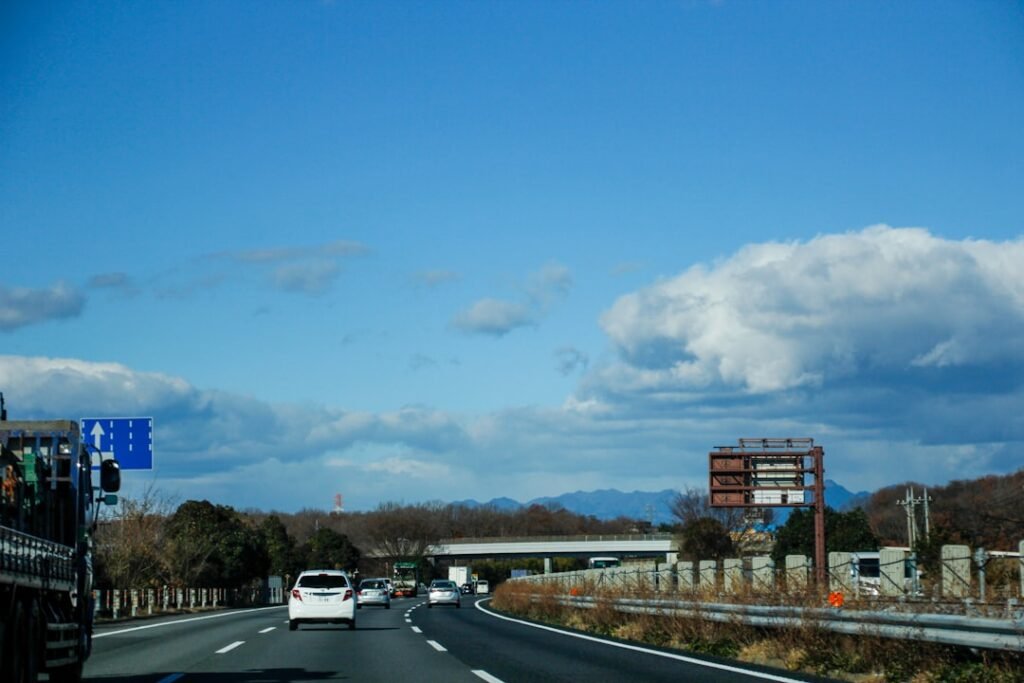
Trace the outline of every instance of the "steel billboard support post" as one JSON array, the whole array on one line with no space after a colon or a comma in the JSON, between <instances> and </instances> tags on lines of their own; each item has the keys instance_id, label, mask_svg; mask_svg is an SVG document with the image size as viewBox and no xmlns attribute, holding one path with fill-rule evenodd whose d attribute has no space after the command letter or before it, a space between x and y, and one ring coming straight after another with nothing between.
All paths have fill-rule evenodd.
<instances>
[{"instance_id":1,"label":"steel billboard support post","mask_svg":"<svg viewBox=\"0 0 1024 683\"><path fill-rule=\"evenodd\" d=\"M827 586L825 518L823 447L815 446L812 451L814 473L815 519L815 580L819 591L824 590Z\"/></svg>"}]
</instances>

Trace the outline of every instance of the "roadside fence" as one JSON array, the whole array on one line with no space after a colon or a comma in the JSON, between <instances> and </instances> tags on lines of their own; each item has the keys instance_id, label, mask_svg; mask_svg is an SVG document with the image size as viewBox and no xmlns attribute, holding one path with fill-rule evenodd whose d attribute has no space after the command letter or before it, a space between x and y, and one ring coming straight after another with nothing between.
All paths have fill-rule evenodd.
<instances>
[{"instance_id":1,"label":"roadside fence","mask_svg":"<svg viewBox=\"0 0 1024 683\"><path fill-rule=\"evenodd\" d=\"M265 584L238 588L183 588L168 586L139 589L93 589L94 612L97 617L115 619L231 607L280 604L284 602L283 593Z\"/></svg>"}]
</instances>

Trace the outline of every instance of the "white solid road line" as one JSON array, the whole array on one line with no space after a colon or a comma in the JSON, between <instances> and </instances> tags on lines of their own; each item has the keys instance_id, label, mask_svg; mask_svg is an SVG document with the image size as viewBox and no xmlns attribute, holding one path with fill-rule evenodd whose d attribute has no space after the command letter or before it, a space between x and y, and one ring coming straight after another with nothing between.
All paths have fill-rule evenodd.
<instances>
[{"instance_id":1,"label":"white solid road line","mask_svg":"<svg viewBox=\"0 0 1024 683\"><path fill-rule=\"evenodd\" d=\"M504 683L502 680L482 670L471 670L471 672L478 677L489 683Z\"/></svg>"},{"instance_id":2,"label":"white solid road line","mask_svg":"<svg viewBox=\"0 0 1024 683\"><path fill-rule=\"evenodd\" d=\"M267 633L276 629L276 627L268 627L258 632L261 634Z\"/></svg>"},{"instance_id":3,"label":"white solid road line","mask_svg":"<svg viewBox=\"0 0 1024 683\"><path fill-rule=\"evenodd\" d=\"M441 645L436 641L432 640L428 640L427 643L431 645L436 651L441 652L445 652L448 650Z\"/></svg>"},{"instance_id":4,"label":"white solid road line","mask_svg":"<svg viewBox=\"0 0 1024 683\"><path fill-rule=\"evenodd\" d=\"M779 683L803 683L797 679L790 678L707 661L672 653L664 652L629 644L611 641L596 637L562 630L553 627L504 616L483 608L482 603L490 601L490 597L475 603L476 608L493 617L518 624L584 640L624 649L676 660L700 666L732 672Z\"/></svg>"},{"instance_id":5,"label":"white solid road line","mask_svg":"<svg viewBox=\"0 0 1024 683\"><path fill-rule=\"evenodd\" d=\"M171 625L204 620L249 614L256 612L272 609L279 609L284 606L275 606L271 607L267 607L221 613L210 615L181 619L153 624L144 625L120 630L94 634L92 637L94 639L138 631L162 627Z\"/></svg>"},{"instance_id":6,"label":"white solid road line","mask_svg":"<svg viewBox=\"0 0 1024 683\"><path fill-rule=\"evenodd\" d=\"M217 654L223 654L228 652L242 645L246 641L235 641L235 642L220 649L215 652Z\"/></svg>"}]
</instances>

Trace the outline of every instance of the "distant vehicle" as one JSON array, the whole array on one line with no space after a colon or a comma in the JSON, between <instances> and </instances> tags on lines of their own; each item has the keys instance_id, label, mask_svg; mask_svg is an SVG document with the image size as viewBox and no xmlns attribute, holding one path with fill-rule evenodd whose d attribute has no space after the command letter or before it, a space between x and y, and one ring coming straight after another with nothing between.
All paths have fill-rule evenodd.
<instances>
[{"instance_id":1,"label":"distant vehicle","mask_svg":"<svg viewBox=\"0 0 1024 683\"><path fill-rule=\"evenodd\" d=\"M433 580L428 590L428 598L427 607L431 609L434 605L447 604L453 605L458 609L461 605L461 595L458 586L451 580Z\"/></svg>"},{"instance_id":2,"label":"distant vehicle","mask_svg":"<svg viewBox=\"0 0 1024 683\"><path fill-rule=\"evenodd\" d=\"M472 589L473 577L472 568L468 566L453 566L448 568L448 579L452 581L463 589L463 593L471 592L464 589L468 584Z\"/></svg>"},{"instance_id":3,"label":"distant vehicle","mask_svg":"<svg viewBox=\"0 0 1024 683\"><path fill-rule=\"evenodd\" d=\"M460 592L464 595L470 595L475 593L476 589L473 583L465 583L460 586Z\"/></svg>"},{"instance_id":4,"label":"distant vehicle","mask_svg":"<svg viewBox=\"0 0 1024 683\"><path fill-rule=\"evenodd\" d=\"M356 602L355 592L346 573L339 570L305 570L298 577L290 595L288 606L289 630L295 631L301 623L319 622L326 623L346 623L351 631L356 628Z\"/></svg>"},{"instance_id":5,"label":"distant vehicle","mask_svg":"<svg viewBox=\"0 0 1024 683\"><path fill-rule=\"evenodd\" d=\"M394 597L416 597L418 593L420 584L419 577L419 570L416 562L396 562L394 566Z\"/></svg>"},{"instance_id":6,"label":"distant vehicle","mask_svg":"<svg viewBox=\"0 0 1024 683\"><path fill-rule=\"evenodd\" d=\"M881 591L881 576L880 555L879 551L862 551L851 553L851 576L857 591L866 595L875 596L879 595ZM902 588L904 592L911 592L917 590L922 572L916 569L913 562L908 558L904 560L904 579Z\"/></svg>"},{"instance_id":7,"label":"distant vehicle","mask_svg":"<svg viewBox=\"0 0 1024 683\"><path fill-rule=\"evenodd\" d=\"M389 597L395 597L395 588L392 579L385 577L382 580L386 583L389 593Z\"/></svg>"},{"instance_id":8,"label":"distant vehicle","mask_svg":"<svg viewBox=\"0 0 1024 683\"><path fill-rule=\"evenodd\" d=\"M357 610L365 605L378 605L382 606L386 609L390 609L391 596L386 581L381 578L375 578L371 579L365 579L360 582L357 592Z\"/></svg>"},{"instance_id":9,"label":"distant vehicle","mask_svg":"<svg viewBox=\"0 0 1024 683\"><path fill-rule=\"evenodd\" d=\"M476 594L489 594L489 581L481 579L477 581L476 588Z\"/></svg>"},{"instance_id":10,"label":"distant vehicle","mask_svg":"<svg viewBox=\"0 0 1024 683\"><path fill-rule=\"evenodd\" d=\"M621 567L621 559L616 557L590 557L588 563L588 569L601 569L613 567Z\"/></svg>"}]
</instances>

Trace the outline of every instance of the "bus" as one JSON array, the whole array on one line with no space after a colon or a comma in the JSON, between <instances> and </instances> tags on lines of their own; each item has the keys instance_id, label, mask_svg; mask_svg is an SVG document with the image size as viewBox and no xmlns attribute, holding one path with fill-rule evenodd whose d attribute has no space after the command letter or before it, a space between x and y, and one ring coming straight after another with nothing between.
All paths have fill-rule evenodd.
<instances>
[{"instance_id":1,"label":"bus","mask_svg":"<svg viewBox=\"0 0 1024 683\"><path fill-rule=\"evenodd\" d=\"M395 597L416 597L418 593L419 578L418 563L414 562L396 562L394 566L394 591Z\"/></svg>"},{"instance_id":2,"label":"bus","mask_svg":"<svg viewBox=\"0 0 1024 683\"><path fill-rule=\"evenodd\" d=\"M591 557L588 561L588 569L601 569L613 567L621 567L621 562L620 558L614 557Z\"/></svg>"}]
</instances>

